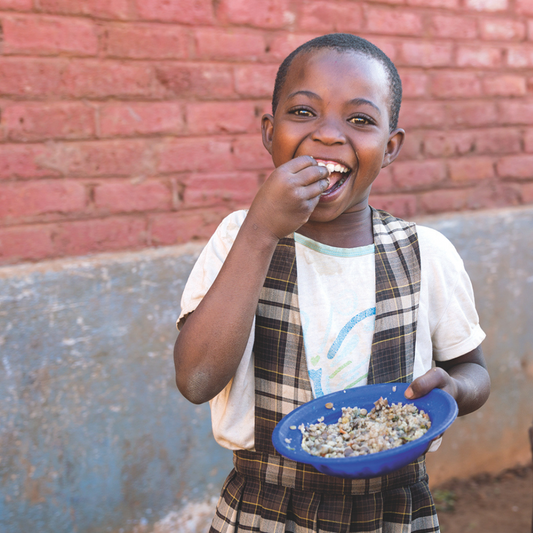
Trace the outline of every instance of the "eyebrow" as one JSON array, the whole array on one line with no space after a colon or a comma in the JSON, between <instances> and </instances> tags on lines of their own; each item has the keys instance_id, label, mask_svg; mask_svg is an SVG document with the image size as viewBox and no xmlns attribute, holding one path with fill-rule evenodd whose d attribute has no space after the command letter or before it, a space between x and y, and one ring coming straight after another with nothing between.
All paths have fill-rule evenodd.
<instances>
[{"instance_id":1,"label":"eyebrow","mask_svg":"<svg viewBox=\"0 0 533 533\"><path fill-rule=\"evenodd\" d=\"M381 115L381 111L378 106L371 101L367 99L363 98L354 98L347 103L354 105L369 105L372 107ZM311 91L304 90L300 90L292 93L288 95L287 99L290 99L298 95L303 95L315 100L321 100L320 96L315 93Z\"/></svg>"},{"instance_id":2,"label":"eyebrow","mask_svg":"<svg viewBox=\"0 0 533 533\"><path fill-rule=\"evenodd\" d=\"M371 106L372 107L381 115L381 111L378 106L371 101L367 99L363 98L355 98L351 100L350 99L349 103L355 105L362 105L366 104Z\"/></svg>"}]
</instances>

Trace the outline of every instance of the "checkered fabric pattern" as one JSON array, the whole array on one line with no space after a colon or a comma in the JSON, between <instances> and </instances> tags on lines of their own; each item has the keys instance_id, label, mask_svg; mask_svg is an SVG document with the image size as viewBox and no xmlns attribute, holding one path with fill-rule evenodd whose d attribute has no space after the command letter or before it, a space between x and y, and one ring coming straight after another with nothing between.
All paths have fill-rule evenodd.
<instances>
[{"instance_id":1,"label":"checkered fabric pattern","mask_svg":"<svg viewBox=\"0 0 533 533\"><path fill-rule=\"evenodd\" d=\"M439 531L437 516L427 482L424 457L387 476L365 480L348 480L321 474L310 466L288 460L276 453L271 441L272 431L281 418L302 404L312 399L304 349L298 302L295 247L293 238L281 239L273 257L260 298L256 318L256 338L254 356L256 392L255 419L255 451L237 451L234 455L234 469L224 485L210 533L252 532L257 533L331 533L335 532L402 533L434 533ZM420 260L415 226L373 209L374 240L376 248L376 329L374 334L370 365L370 383L412 381L418 300L420 285Z\"/></svg>"}]
</instances>

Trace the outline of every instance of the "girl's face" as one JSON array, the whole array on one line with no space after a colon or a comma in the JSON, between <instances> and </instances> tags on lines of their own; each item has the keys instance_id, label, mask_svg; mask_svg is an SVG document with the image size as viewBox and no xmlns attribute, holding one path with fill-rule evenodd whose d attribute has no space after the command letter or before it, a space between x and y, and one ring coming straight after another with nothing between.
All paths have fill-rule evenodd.
<instances>
[{"instance_id":1,"label":"girl's face","mask_svg":"<svg viewBox=\"0 0 533 533\"><path fill-rule=\"evenodd\" d=\"M389 83L385 69L378 61L355 52L340 52L328 49L301 54L295 58L288 72L274 117L267 115L262 118L263 141L277 167L298 156L309 155L315 158L319 164L335 165L330 174L330 188L322 195L310 221L325 222L333 220L342 214L367 208L370 189L381 168L392 162L399 153L404 137L403 129L389 132L389 117L390 95Z\"/></svg>"}]
</instances>

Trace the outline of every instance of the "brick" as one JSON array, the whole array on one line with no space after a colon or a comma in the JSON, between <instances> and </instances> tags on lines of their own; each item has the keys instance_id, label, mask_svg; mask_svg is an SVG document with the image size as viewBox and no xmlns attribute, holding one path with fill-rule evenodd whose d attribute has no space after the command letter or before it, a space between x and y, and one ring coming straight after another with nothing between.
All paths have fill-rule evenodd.
<instances>
[{"instance_id":1,"label":"brick","mask_svg":"<svg viewBox=\"0 0 533 533\"><path fill-rule=\"evenodd\" d=\"M65 222L57 225L54 229L54 249L55 255L67 256L84 255L91 253L122 250L139 248L146 245L147 239L146 223L144 219L139 217L125 216L121 217L116 216L100 219L91 219Z\"/></svg>"},{"instance_id":2,"label":"brick","mask_svg":"<svg viewBox=\"0 0 533 533\"><path fill-rule=\"evenodd\" d=\"M513 184L490 181L482 181L474 188L470 192L467 199L467 209L488 209L509 206L518 205L521 203L520 192L520 188L517 184Z\"/></svg>"},{"instance_id":3,"label":"brick","mask_svg":"<svg viewBox=\"0 0 533 533\"><path fill-rule=\"evenodd\" d=\"M382 4L400 5L404 5L406 4L406 0L367 0L370 2L368 3L375 2Z\"/></svg>"},{"instance_id":4,"label":"brick","mask_svg":"<svg viewBox=\"0 0 533 533\"><path fill-rule=\"evenodd\" d=\"M404 99L414 98L427 96L428 76L422 72L415 72L411 71L409 72L399 69L399 73L402 81L402 90Z\"/></svg>"},{"instance_id":5,"label":"brick","mask_svg":"<svg viewBox=\"0 0 533 533\"><path fill-rule=\"evenodd\" d=\"M157 65L155 71L155 75L158 82L168 96L176 95L182 98L190 97L201 98L212 98L219 99L234 95L234 80L232 67L224 65L210 64L162 64Z\"/></svg>"},{"instance_id":6,"label":"brick","mask_svg":"<svg viewBox=\"0 0 533 533\"><path fill-rule=\"evenodd\" d=\"M140 18L146 20L157 20L167 22L175 22L189 24L210 24L214 23L214 18L212 2L197 0L179 0L179 2L166 0L135 0L136 9Z\"/></svg>"},{"instance_id":7,"label":"brick","mask_svg":"<svg viewBox=\"0 0 533 533\"><path fill-rule=\"evenodd\" d=\"M0 59L0 96L29 97L34 96L40 98L51 96L55 96L60 92L62 72L65 65L62 60L54 59L10 58Z\"/></svg>"},{"instance_id":8,"label":"brick","mask_svg":"<svg viewBox=\"0 0 533 533\"><path fill-rule=\"evenodd\" d=\"M0 0L0 9L3 10L28 11L31 11L33 8L33 0Z\"/></svg>"},{"instance_id":9,"label":"brick","mask_svg":"<svg viewBox=\"0 0 533 533\"><path fill-rule=\"evenodd\" d=\"M195 31L195 43L197 56L201 58L216 59L224 59L233 58L241 60L247 59L255 60L264 56L266 52L266 43L263 35L255 32L227 31L216 29L199 29Z\"/></svg>"},{"instance_id":10,"label":"brick","mask_svg":"<svg viewBox=\"0 0 533 533\"><path fill-rule=\"evenodd\" d=\"M458 126L479 127L488 125L491 126L498 122L499 115L495 102L487 101L457 101L447 105L447 116L450 123L454 126Z\"/></svg>"},{"instance_id":11,"label":"brick","mask_svg":"<svg viewBox=\"0 0 533 533\"><path fill-rule=\"evenodd\" d=\"M429 214L458 211L465 209L467 202L467 198L470 191L467 189L440 189L438 190L420 194L420 204L423 212Z\"/></svg>"},{"instance_id":12,"label":"brick","mask_svg":"<svg viewBox=\"0 0 533 533\"><path fill-rule=\"evenodd\" d=\"M421 101L404 101L400 109L399 126L406 129L424 127L442 127L447 121L447 113L446 106L441 103L433 101Z\"/></svg>"},{"instance_id":13,"label":"brick","mask_svg":"<svg viewBox=\"0 0 533 533\"><path fill-rule=\"evenodd\" d=\"M260 102L241 101L237 102L215 102L193 103L188 104L186 110L186 116L188 132L195 135L202 134L237 133L247 133L251 132L256 133L260 132L260 124L262 115L266 112L270 112L270 103L266 102L262 104Z\"/></svg>"},{"instance_id":14,"label":"brick","mask_svg":"<svg viewBox=\"0 0 533 533\"><path fill-rule=\"evenodd\" d=\"M435 132L427 132L424 138L424 152L427 157L445 157L469 154L492 154L515 153L521 151L521 134L518 129L510 128L490 128L492 129L457 131Z\"/></svg>"},{"instance_id":15,"label":"brick","mask_svg":"<svg viewBox=\"0 0 533 533\"><path fill-rule=\"evenodd\" d=\"M474 47L468 46L459 46L457 52L457 65L461 67L497 68L501 66L503 53L502 54L502 49L493 47L482 47L478 46Z\"/></svg>"},{"instance_id":16,"label":"brick","mask_svg":"<svg viewBox=\"0 0 533 533\"><path fill-rule=\"evenodd\" d=\"M374 33L380 33L396 35L411 35L418 36L423 33L423 27L422 18L420 14L403 10L395 10L380 8L368 7L366 11L366 26L365 30Z\"/></svg>"},{"instance_id":17,"label":"brick","mask_svg":"<svg viewBox=\"0 0 533 533\"><path fill-rule=\"evenodd\" d=\"M393 165L394 184L401 190L432 188L446 179L446 170L443 162L439 160L426 160L422 161L396 161Z\"/></svg>"},{"instance_id":18,"label":"brick","mask_svg":"<svg viewBox=\"0 0 533 533\"><path fill-rule=\"evenodd\" d=\"M43 162L47 149L45 145L37 144L2 144L0 147L0 179L30 178L51 177L61 175L58 171L47 167Z\"/></svg>"},{"instance_id":19,"label":"brick","mask_svg":"<svg viewBox=\"0 0 533 533\"><path fill-rule=\"evenodd\" d=\"M466 0L465 4L465 8L477 11L484 11L493 12L507 10L509 6L508 5L508 0Z\"/></svg>"},{"instance_id":20,"label":"brick","mask_svg":"<svg viewBox=\"0 0 533 533\"><path fill-rule=\"evenodd\" d=\"M439 38L466 39L473 39L477 38L477 22L475 18L447 15L437 15L431 18L430 27L431 36Z\"/></svg>"},{"instance_id":21,"label":"brick","mask_svg":"<svg viewBox=\"0 0 533 533\"><path fill-rule=\"evenodd\" d=\"M3 55L20 54L50 55L61 53L66 53L71 55L94 56L98 51L98 42L95 24L91 21L70 18L32 15L28 16L17 15L19 16L2 16L3 40Z\"/></svg>"},{"instance_id":22,"label":"brick","mask_svg":"<svg viewBox=\"0 0 533 533\"><path fill-rule=\"evenodd\" d=\"M46 152L39 157L39 162L44 166L62 175L73 176L138 176L153 172L150 147L144 141L138 140L104 140L106 141L58 143L51 144L46 146Z\"/></svg>"},{"instance_id":23,"label":"brick","mask_svg":"<svg viewBox=\"0 0 533 533\"><path fill-rule=\"evenodd\" d=\"M468 131L433 131L425 132L423 143L424 147L423 149L425 157L432 158L449 157L449 156L466 154L475 150L475 132Z\"/></svg>"},{"instance_id":24,"label":"brick","mask_svg":"<svg viewBox=\"0 0 533 533\"><path fill-rule=\"evenodd\" d=\"M496 166L498 175L503 178L525 179L529 179L533 180L533 155L526 154L528 155L522 155L506 156L499 159Z\"/></svg>"},{"instance_id":25,"label":"brick","mask_svg":"<svg viewBox=\"0 0 533 533\"><path fill-rule=\"evenodd\" d=\"M533 67L533 46L522 45L515 47L509 47L507 51L507 65L512 68L516 68Z\"/></svg>"},{"instance_id":26,"label":"brick","mask_svg":"<svg viewBox=\"0 0 533 533\"><path fill-rule=\"evenodd\" d=\"M277 34L269 38L267 46L270 56L280 62L284 60L289 54L301 45L310 40L320 35L320 33L313 34L305 33L307 34L293 33L283 33Z\"/></svg>"},{"instance_id":27,"label":"brick","mask_svg":"<svg viewBox=\"0 0 533 533\"><path fill-rule=\"evenodd\" d=\"M533 128L528 128L524 133L524 148L525 152L529 153L533 153Z\"/></svg>"},{"instance_id":28,"label":"brick","mask_svg":"<svg viewBox=\"0 0 533 533\"><path fill-rule=\"evenodd\" d=\"M112 214L143 211L162 210L169 210L172 206L171 190L169 185L154 179L137 182L131 179L106 181L97 184L94 190L94 204L97 210Z\"/></svg>"},{"instance_id":29,"label":"brick","mask_svg":"<svg viewBox=\"0 0 533 533\"><path fill-rule=\"evenodd\" d=\"M363 18L361 6L353 2L331 2L321 0L308 4L302 4L297 19L298 27L305 31L330 32L357 32L361 30Z\"/></svg>"},{"instance_id":30,"label":"brick","mask_svg":"<svg viewBox=\"0 0 533 533\"><path fill-rule=\"evenodd\" d=\"M121 97L141 96L154 97L154 91L152 71L151 66L135 63L125 64L110 60L106 61L84 60L69 63L63 74L63 80L61 88L62 94L72 97L83 98L100 98L112 96Z\"/></svg>"},{"instance_id":31,"label":"brick","mask_svg":"<svg viewBox=\"0 0 533 533\"><path fill-rule=\"evenodd\" d=\"M211 172L233 170L232 148L230 140L222 140L210 138L188 138L184 139L171 139L160 144L157 148L158 165L157 170L162 173L209 171Z\"/></svg>"},{"instance_id":32,"label":"brick","mask_svg":"<svg viewBox=\"0 0 533 533\"><path fill-rule=\"evenodd\" d=\"M14 141L34 141L52 139L86 139L95 136L95 115L93 107L77 102L44 103L18 103L4 107L2 113L2 122L4 126L7 138Z\"/></svg>"},{"instance_id":33,"label":"brick","mask_svg":"<svg viewBox=\"0 0 533 533\"><path fill-rule=\"evenodd\" d=\"M235 85L237 93L246 97L271 97L278 68L278 65L244 65L235 67Z\"/></svg>"},{"instance_id":34,"label":"brick","mask_svg":"<svg viewBox=\"0 0 533 533\"><path fill-rule=\"evenodd\" d=\"M211 237L222 220L226 216L232 211L229 209L213 208L215 209L203 209L199 212L189 211L157 215L150 216L150 237L152 245L168 245L185 243L194 240L198 240L205 241Z\"/></svg>"},{"instance_id":35,"label":"brick","mask_svg":"<svg viewBox=\"0 0 533 533\"><path fill-rule=\"evenodd\" d=\"M66 15L85 15L96 18L125 20L132 18L130 13L129 0L97 0L83 1L61 0L39 0L39 7L42 12Z\"/></svg>"},{"instance_id":36,"label":"brick","mask_svg":"<svg viewBox=\"0 0 533 533\"><path fill-rule=\"evenodd\" d=\"M533 102L523 101L525 102L510 100L508 101L503 101L499 102L498 106L500 113L499 115L501 123L508 124L521 124L529 126L533 123Z\"/></svg>"},{"instance_id":37,"label":"brick","mask_svg":"<svg viewBox=\"0 0 533 533\"><path fill-rule=\"evenodd\" d=\"M527 81L523 76L513 75L502 75L483 79L483 91L486 95L493 96L525 96L527 93Z\"/></svg>"},{"instance_id":38,"label":"brick","mask_svg":"<svg viewBox=\"0 0 533 533\"><path fill-rule=\"evenodd\" d=\"M280 29L289 25L294 21L295 17L289 8L288 0L264 0L260 2L250 2L247 0L221 0L218 6L217 15L218 19L223 23L252 26L254 27L272 29Z\"/></svg>"},{"instance_id":39,"label":"brick","mask_svg":"<svg viewBox=\"0 0 533 533\"><path fill-rule=\"evenodd\" d=\"M476 152L480 154L500 154L507 153L509 154L521 152L521 143L522 139L521 130L514 128L494 128L478 132L476 136Z\"/></svg>"},{"instance_id":40,"label":"brick","mask_svg":"<svg viewBox=\"0 0 533 533\"><path fill-rule=\"evenodd\" d=\"M81 211L85 208L86 200L86 192L83 184L72 180L59 180L42 180L5 183L0 185L0 217L6 219L17 219L54 213L63 214Z\"/></svg>"},{"instance_id":41,"label":"brick","mask_svg":"<svg viewBox=\"0 0 533 533\"><path fill-rule=\"evenodd\" d=\"M185 130L184 117L181 103L175 102L151 102L145 103L131 102L104 104L99 110L100 135L104 137L149 135L156 134L182 134Z\"/></svg>"},{"instance_id":42,"label":"brick","mask_svg":"<svg viewBox=\"0 0 533 533\"><path fill-rule=\"evenodd\" d=\"M231 210L249 207L258 189L258 182L257 175L250 173L231 174L203 175L198 175L190 176L185 182L185 186L183 194L183 207L188 209L191 208L198 208L217 207L224 206Z\"/></svg>"},{"instance_id":43,"label":"brick","mask_svg":"<svg viewBox=\"0 0 533 533\"><path fill-rule=\"evenodd\" d=\"M478 96L482 93L481 88L481 84L477 74L469 72L448 72L435 73L431 81L431 92L434 96L442 98L450 98L457 97L462 98L466 97L470 98Z\"/></svg>"},{"instance_id":44,"label":"brick","mask_svg":"<svg viewBox=\"0 0 533 533\"><path fill-rule=\"evenodd\" d=\"M530 0L515 0L515 9L517 14L529 16L533 16L533 5Z\"/></svg>"},{"instance_id":45,"label":"brick","mask_svg":"<svg viewBox=\"0 0 533 533\"><path fill-rule=\"evenodd\" d=\"M26 227L0 228L0 263L4 264L11 264L23 261L39 260L50 257L54 254L54 249L51 234L51 227L44 225Z\"/></svg>"},{"instance_id":46,"label":"brick","mask_svg":"<svg viewBox=\"0 0 533 533\"><path fill-rule=\"evenodd\" d=\"M521 188L521 192L522 202L526 204L528 204L533 203L533 183L524 183ZM1 233L0 235L0 244L1 242Z\"/></svg>"},{"instance_id":47,"label":"brick","mask_svg":"<svg viewBox=\"0 0 533 533\"><path fill-rule=\"evenodd\" d=\"M481 39L486 40L515 41L522 41L526 35L526 27L524 22L518 21L511 19L504 19L500 18L496 19L490 18L492 19L483 19L479 22L480 26L480 35Z\"/></svg>"},{"instance_id":48,"label":"brick","mask_svg":"<svg viewBox=\"0 0 533 533\"><path fill-rule=\"evenodd\" d=\"M486 157L467 157L458 159L448 161L449 165L450 177L452 181L468 182L478 180L490 179L490 178L494 177L494 163L493 159Z\"/></svg>"},{"instance_id":49,"label":"brick","mask_svg":"<svg viewBox=\"0 0 533 533\"><path fill-rule=\"evenodd\" d=\"M103 32L103 51L106 56L118 58L149 59L185 59L188 55L188 36L181 27L156 24L132 24L127 25L108 25Z\"/></svg>"},{"instance_id":50,"label":"brick","mask_svg":"<svg viewBox=\"0 0 533 533\"><path fill-rule=\"evenodd\" d=\"M273 170L274 168L270 154L264 147L260 136L246 135L237 137L232 144L235 168L243 170L258 169L264 169Z\"/></svg>"},{"instance_id":51,"label":"brick","mask_svg":"<svg viewBox=\"0 0 533 533\"><path fill-rule=\"evenodd\" d=\"M414 216L417 211L417 206L416 197L413 195L396 195L392 196L380 195L371 195L369 202L374 208L383 210L397 217L404 218L408 218Z\"/></svg>"},{"instance_id":52,"label":"brick","mask_svg":"<svg viewBox=\"0 0 533 533\"><path fill-rule=\"evenodd\" d=\"M452 53L453 49L451 44L446 43L434 44L430 42L404 42L401 46L401 55L405 64L413 66L430 67L434 67L451 66L452 62Z\"/></svg>"},{"instance_id":53,"label":"brick","mask_svg":"<svg viewBox=\"0 0 533 533\"><path fill-rule=\"evenodd\" d=\"M453 9L459 7L459 0L406 0L407 5L411 6L422 7L438 8Z\"/></svg>"}]
</instances>

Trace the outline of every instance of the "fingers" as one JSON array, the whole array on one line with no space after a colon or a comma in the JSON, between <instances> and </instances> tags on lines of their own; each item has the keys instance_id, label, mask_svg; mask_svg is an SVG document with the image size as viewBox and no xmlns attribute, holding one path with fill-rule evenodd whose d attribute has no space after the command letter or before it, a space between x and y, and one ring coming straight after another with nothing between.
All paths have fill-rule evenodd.
<instances>
[{"instance_id":1,"label":"fingers","mask_svg":"<svg viewBox=\"0 0 533 533\"><path fill-rule=\"evenodd\" d=\"M433 368L413 381L406 390L404 394L406 398L411 399L419 398L427 394L435 388L440 388L444 389L448 384L449 377L446 372L439 368Z\"/></svg>"}]
</instances>

